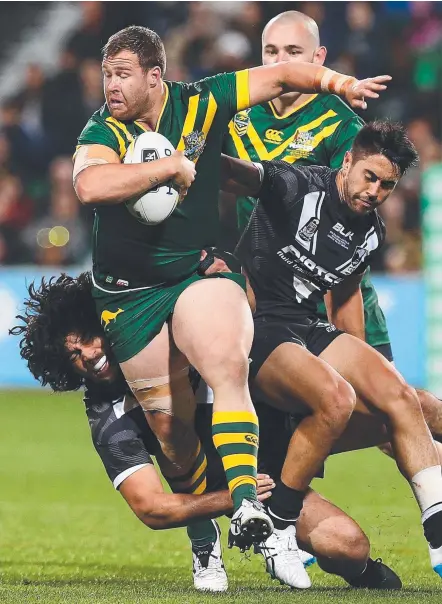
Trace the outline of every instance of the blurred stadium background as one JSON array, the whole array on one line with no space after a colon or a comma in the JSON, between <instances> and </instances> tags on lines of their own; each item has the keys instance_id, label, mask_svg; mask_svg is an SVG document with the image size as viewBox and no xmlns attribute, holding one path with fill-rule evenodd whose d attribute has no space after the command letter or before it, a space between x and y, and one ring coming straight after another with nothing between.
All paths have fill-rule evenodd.
<instances>
[{"instance_id":1,"label":"blurred stadium background","mask_svg":"<svg viewBox=\"0 0 442 604\"><path fill-rule=\"evenodd\" d=\"M412 384L442 391L442 309L439 299L442 216L438 195L442 178L442 51L442 7L440 2L170 2L5 2L0 5L0 386L34 386L17 354L17 343L6 336L16 310L25 292L24 283L43 274L50 276L63 270L73 273L90 264L91 211L80 206L71 185L71 158L78 134L90 116L103 102L100 68L100 49L110 34L132 23L144 24L156 30L164 39L168 57L167 79L192 80L223 72L260 64L260 35L266 20L287 9L303 10L318 21L323 44L328 48L327 65L358 77L386 73L393 75L392 84L379 102L371 103L363 118L386 117L405 122L421 156L420 166L407 174L382 210L388 233L387 243L373 267L382 307L387 315L397 364ZM226 224L224 244L232 244L232 224Z\"/></svg>"},{"instance_id":2,"label":"blurred stadium background","mask_svg":"<svg viewBox=\"0 0 442 604\"><path fill-rule=\"evenodd\" d=\"M7 335L26 292L25 283L64 271L74 274L90 266L91 215L77 200L71 182L71 160L77 136L89 117L103 102L99 51L110 34L132 23L150 26L164 38L168 59L167 79L193 81L213 74L260 64L260 38L263 25L276 14L293 8L307 13L319 23L323 43L328 49L327 65L358 77L387 73L394 77L387 93L364 114L364 118L385 117L405 122L421 156L420 166L408 173L382 210L388 233L387 242L374 267L375 283L389 324L397 366L411 383L442 394L442 142L442 2L153 2L0 2L0 372L1 478L0 513L8 521L0 525L0 600L11 602L110 602L149 601L158 596L162 602L200 601L200 597L181 590L190 586L190 556L183 530L165 535L147 533L113 493L90 443L79 395L56 396L20 388L37 386L19 357L17 340ZM392 464L373 450L332 461L321 489L357 517L373 541L376 554L382 552L407 582L422 586L413 591L410 586L402 601L415 601L421 587L437 585L429 570L415 506ZM257 559L250 563L231 553L226 566L247 591L237 593L232 602L248 601L250 596L269 602L275 597ZM324 591L323 595L308 601L343 601L343 595ZM235 228L227 221L222 242L231 246ZM322 574L319 585L325 587L343 584Z\"/></svg>"}]
</instances>

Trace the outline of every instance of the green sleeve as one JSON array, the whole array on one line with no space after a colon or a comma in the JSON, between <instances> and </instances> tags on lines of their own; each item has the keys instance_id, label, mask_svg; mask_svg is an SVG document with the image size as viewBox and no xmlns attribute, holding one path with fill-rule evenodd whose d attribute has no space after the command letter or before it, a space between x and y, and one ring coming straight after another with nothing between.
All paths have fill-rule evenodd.
<instances>
[{"instance_id":1,"label":"green sleeve","mask_svg":"<svg viewBox=\"0 0 442 604\"><path fill-rule=\"evenodd\" d=\"M108 124L102 119L97 116L93 116L87 123L83 130L78 138L78 146L97 144L107 146L114 150L117 154L121 156L121 144L118 139L117 134L113 131L112 127L116 128L112 124Z\"/></svg>"},{"instance_id":2,"label":"green sleeve","mask_svg":"<svg viewBox=\"0 0 442 604\"><path fill-rule=\"evenodd\" d=\"M234 156L232 157L237 157L236 150L233 143L232 138L228 130L224 135L223 139L223 143L222 152L227 155ZM233 125L233 120L229 122L229 129L234 126Z\"/></svg>"},{"instance_id":3,"label":"green sleeve","mask_svg":"<svg viewBox=\"0 0 442 604\"><path fill-rule=\"evenodd\" d=\"M206 79L205 81L214 97L219 109L224 111L226 118L230 121L236 113L250 106L249 93L249 70L246 69L241 71L229 73L222 73Z\"/></svg>"},{"instance_id":4,"label":"green sleeve","mask_svg":"<svg viewBox=\"0 0 442 604\"><path fill-rule=\"evenodd\" d=\"M337 169L341 167L345 154L351 148L354 138L365 123L356 115L342 122L327 142L327 152L329 160L328 166L333 169Z\"/></svg>"}]
</instances>

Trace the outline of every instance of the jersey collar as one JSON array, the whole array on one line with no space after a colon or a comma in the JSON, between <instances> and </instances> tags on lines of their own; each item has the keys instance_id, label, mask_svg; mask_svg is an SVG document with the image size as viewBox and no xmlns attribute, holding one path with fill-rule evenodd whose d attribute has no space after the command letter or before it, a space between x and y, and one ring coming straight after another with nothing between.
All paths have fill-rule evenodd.
<instances>
[{"instance_id":1,"label":"jersey collar","mask_svg":"<svg viewBox=\"0 0 442 604\"><path fill-rule=\"evenodd\" d=\"M281 116L277 113L274 106L272 101L269 101L268 103L272 112L274 117L279 120L285 119L286 118L292 115L300 110L310 103L318 97L318 94L314 94L316 95L313 95L303 103L289 111L289 112Z\"/></svg>"},{"instance_id":2,"label":"jersey collar","mask_svg":"<svg viewBox=\"0 0 442 604\"><path fill-rule=\"evenodd\" d=\"M165 95L163 103L157 122L156 127L154 131L158 132L166 107L168 103L170 94L168 85L166 81L163 81L165 88ZM146 125L138 121L133 122L143 130L146 131L150 131L146 126Z\"/></svg>"}]
</instances>

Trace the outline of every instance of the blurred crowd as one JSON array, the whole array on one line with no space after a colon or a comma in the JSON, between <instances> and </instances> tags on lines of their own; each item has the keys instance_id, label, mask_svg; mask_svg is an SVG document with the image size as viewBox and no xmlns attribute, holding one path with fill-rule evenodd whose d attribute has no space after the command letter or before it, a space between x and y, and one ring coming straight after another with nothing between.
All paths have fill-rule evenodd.
<instances>
[{"instance_id":1,"label":"blurred crowd","mask_svg":"<svg viewBox=\"0 0 442 604\"><path fill-rule=\"evenodd\" d=\"M386 117L405 122L420 154L420 165L405 176L381 211L387 226L387 244L376 259L374 269L396 273L418 270L421 266L420 191L422 171L442 158L441 135L442 47L442 12L437 2L209 2L82 2L82 24L66 41L59 58L59 70L48 77L38 64L28 63L23 89L3 101L0 108L0 265L27 263L65 265L89 262L92 215L77 200L72 187L72 157L78 135L90 116L103 102L100 61L100 49L113 32L133 23L145 25L157 31L165 42L168 60L166 79L192 81L223 71L230 71L261 64L261 29L271 17L285 10L301 10L315 19L320 27L322 42L328 49L327 66L359 77L387 73L393 75L393 83L381 100L371 104L363 118Z\"/></svg>"}]
</instances>

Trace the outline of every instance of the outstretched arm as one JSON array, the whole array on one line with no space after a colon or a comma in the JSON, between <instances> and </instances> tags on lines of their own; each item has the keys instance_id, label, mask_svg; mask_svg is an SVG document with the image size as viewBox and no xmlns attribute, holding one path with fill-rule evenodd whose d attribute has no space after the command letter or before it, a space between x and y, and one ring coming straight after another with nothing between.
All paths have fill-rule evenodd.
<instances>
[{"instance_id":1,"label":"outstretched arm","mask_svg":"<svg viewBox=\"0 0 442 604\"><path fill-rule=\"evenodd\" d=\"M284 62L255 68L249 70L249 83L250 107L273 99L287 92L320 93L337 94L346 100L353 108L366 109L365 98L378 98L380 92L386 89L386 84L392 78L385 75L359 80L313 63Z\"/></svg>"}]
</instances>

